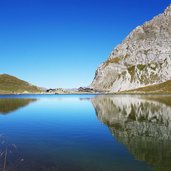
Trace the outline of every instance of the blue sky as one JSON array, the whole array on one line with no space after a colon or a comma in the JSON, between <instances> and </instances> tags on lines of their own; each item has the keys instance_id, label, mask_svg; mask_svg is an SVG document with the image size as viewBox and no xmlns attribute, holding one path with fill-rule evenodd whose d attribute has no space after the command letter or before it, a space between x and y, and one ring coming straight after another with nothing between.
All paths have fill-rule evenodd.
<instances>
[{"instance_id":1,"label":"blue sky","mask_svg":"<svg viewBox=\"0 0 171 171\"><path fill-rule=\"evenodd\" d=\"M13 75L30 82L30 83L49 88L61 87L66 88L70 88L89 85L93 79L95 71L99 65L106 60L113 48L125 38L132 29L150 19L154 16L162 12L168 6L171 1L167 0L116 0L118 1L112 0L0 0L0 73L7 73Z\"/></svg>"}]
</instances>

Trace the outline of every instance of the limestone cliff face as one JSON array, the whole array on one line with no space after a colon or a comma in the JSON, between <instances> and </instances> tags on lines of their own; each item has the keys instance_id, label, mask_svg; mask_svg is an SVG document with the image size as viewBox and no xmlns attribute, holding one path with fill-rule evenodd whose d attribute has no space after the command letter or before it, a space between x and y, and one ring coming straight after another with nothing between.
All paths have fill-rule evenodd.
<instances>
[{"instance_id":1,"label":"limestone cliff face","mask_svg":"<svg viewBox=\"0 0 171 171\"><path fill-rule=\"evenodd\" d=\"M133 89L149 85L161 83L171 79L171 4L163 13L155 17L150 21L147 22L143 25L138 27L130 33L126 39L112 51L107 61L102 64L97 70L93 81L91 85L94 89L106 91L115 92Z\"/></svg>"}]
</instances>

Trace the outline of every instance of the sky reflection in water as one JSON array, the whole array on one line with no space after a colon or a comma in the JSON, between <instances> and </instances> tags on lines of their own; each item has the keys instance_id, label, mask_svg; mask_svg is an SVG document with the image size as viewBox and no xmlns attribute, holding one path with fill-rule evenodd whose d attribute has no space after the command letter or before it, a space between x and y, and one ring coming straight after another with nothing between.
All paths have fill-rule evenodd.
<instances>
[{"instance_id":1,"label":"sky reflection in water","mask_svg":"<svg viewBox=\"0 0 171 171\"><path fill-rule=\"evenodd\" d=\"M140 170L166 170L170 170L171 166L171 134L171 96L104 96L82 95L22 95L20 96L0 96L0 142L1 140L0 150L4 151L7 143L9 151L7 159L8 161L6 166L9 170L42 171L59 171L97 171L111 171L115 170L122 171L128 170L133 171ZM0 166L2 169L4 162L3 155L0 159Z\"/></svg>"}]
</instances>

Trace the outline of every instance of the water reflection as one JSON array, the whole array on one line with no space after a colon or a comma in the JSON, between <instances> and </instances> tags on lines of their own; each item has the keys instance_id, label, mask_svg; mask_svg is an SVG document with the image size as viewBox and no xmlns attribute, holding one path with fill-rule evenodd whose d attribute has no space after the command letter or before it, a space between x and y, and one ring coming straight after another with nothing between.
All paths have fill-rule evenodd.
<instances>
[{"instance_id":1,"label":"water reflection","mask_svg":"<svg viewBox=\"0 0 171 171\"><path fill-rule=\"evenodd\" d=\"M169 171L171 167L171 105L171 96L152 96L154 97L146 96L97 96L91 100L96 112L98 119L109 127L113 135L119 142L123 143L134 156L137 160L142 160L153 166L154 170L159 171Z\"/></svg>"},{"instance_id":2,"label":"water reflection","mask_svg":"<svg viewBox=\"0 0 171 171\"><path fill-rule=\"evenodd\" d=\"M28 99L20 98L22 99L16 98L1 98L0 101L0 114L7 114L16 110L17 110L22 107L29 105L31 103L36 101L36 99Z\"/></svg>"}]
</instances>

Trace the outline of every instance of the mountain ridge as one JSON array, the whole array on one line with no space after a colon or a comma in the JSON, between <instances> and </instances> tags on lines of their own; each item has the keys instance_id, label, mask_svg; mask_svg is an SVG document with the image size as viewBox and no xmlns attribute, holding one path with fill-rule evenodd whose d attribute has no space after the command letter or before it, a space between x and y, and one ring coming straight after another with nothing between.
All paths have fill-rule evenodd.
<instances>
[{"instance_id":1,"label":"mountain ridge","mask_svg":"<svg viewBox=\"0 0 171 171\"><path fill-rule=\"evenodd\" d=\"M156 16L151 20L146 22L141 26L136 27L126 38L126 39L113 50L109 57L105 62L101 64L97 70L93 81L90 86L95 89L107 92L118 92L136 89L142 87L158 84L171 80L171 5L169 5L163 13Z\"/></svg>"}]
</instances>

